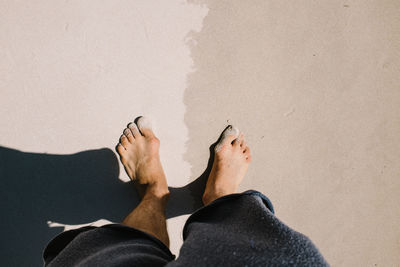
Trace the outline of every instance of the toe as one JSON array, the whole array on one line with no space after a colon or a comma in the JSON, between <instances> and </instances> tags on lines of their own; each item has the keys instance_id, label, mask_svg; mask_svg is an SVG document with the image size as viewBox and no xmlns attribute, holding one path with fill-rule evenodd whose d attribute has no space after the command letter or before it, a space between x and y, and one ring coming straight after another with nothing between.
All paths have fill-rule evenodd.
<instances>
[{"instance_id":1,"label":"toe","mask_svg":"<svg viewBox=\"0 0 400 267\"><path fill-rule=\"evenodd\" d=\"M138 138L142 136L141 135L138 129L136 124L132 122L128 124L128 127L131 131L134 137L134 138Z\"/></svg>"},{"instance_id":2,"label":"toe","mask_svg":"<svg viewBox=\"0 0 400 267\"><path fill-rule=\"evenodd\" d=\"M242 148L242 144L244 140L244 135L242 134L240 134L239 137L234 140L233 145L235 147Z\"/></svg>"},{"instance_id":3,"label":"toe","mask_svg":"<svg viewBox=\"0 0 400 267\"><path fill-rule=\"evenodd\" d=\"M124 155L126 151L124 147L123 147L121 143L118 143L117 147L116 148L117 151L120 156Z\"/></svg>"},{"instance_id":4,"label":"toe","mask_svg":"<svg viewBox=\"0 0 400 267\"><path fill-rule=\"evenodd\" d=\"M137 121L137 123L136 123L139 129L143 136L148 137L154 137L154 134L152 130L152 126L151 121L149 118L145 117L140 117Z\"/></svg>"},{"instance_id":5,"label":"toe","mask_svg":"<svg viewBox=\"0 0 400 267\"><path fill-rule=\"evenodd\" d=\"M249 147L245 147L244 151L243 149L243 153L244 153L246 157L250 156L250 148Z\"/></svg>"},{"instance_id":6,"label":"toe","mask_svg":"<svg viewBox=\"0 0 400 267\"><path fill-rule=\"evenodd\" d=\"M125 149L127 149L127 148L130 144L128 138L124 135L123 134L120 138L120 142Z\"/></svg>"},{"instance_id":7,"label":"toe","mask_svg":"<svg viewBox=\"0 0 400 267\"><path fill-rule=\"evenodd\" d=\"M239 130L235 127L230 125L224 130L221 136L220 140L217 144L215 148L215 151L218 152L222 147L223 146L227 144L231 144L239 135Z\"/></svg>"},{"instance_id":8,"label":"toe","mask_svg":"<svg viewBox=\"0 0 400 267\"><path fill-rule=\"evenodd\" d=\"M252 158L250 154L247 158L246 156L246 162L250 163L252 160Z\"/></svg>"},{"instance_id":9,"label":"toe","mask_svg":"<svg viewBox=\"0 0 400 267\"><path fill-rule=\"evenodd\" d=\"M123 132L123 133L127 138L130 143L133 143L134 141L134 137L130 129L129 128L125 128Z\"/></svg>"},{"instance_id":10,"label":"toe","mask_svg":"<svg viewBox=\"0 0 400 267\"><path fill-rule=\"evenodd\" d=\"M244 154L247 147L247 143L244 139L241 144L240 145L240 146L243 151Z\"/></svg>"}]
</instances>

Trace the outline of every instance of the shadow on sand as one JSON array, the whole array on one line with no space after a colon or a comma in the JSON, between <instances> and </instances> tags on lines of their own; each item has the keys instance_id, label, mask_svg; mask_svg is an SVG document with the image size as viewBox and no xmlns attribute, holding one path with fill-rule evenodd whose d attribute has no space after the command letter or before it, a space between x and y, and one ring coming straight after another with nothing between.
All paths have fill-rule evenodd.
<instances>
[{"instance_id":1,"label":"shadow on sand","mask_svg":"<svg viewBox=\"0 0 400 267\"><path fill-rule=\"evenodd\" d=\"M108 149L89 150L69 155L59 155L28 153L0 146L0 203L2 215L0 222L1 239L0 266L42 266L41 254L47 243L56 235L61 232L63 228L49 228L47 221L53 221L65 224L83 224L98 220L102 218L115 222L120 222L140 201L132 182L126 183L119 180L119 171L118 159L112 150ZM213 160L213 144L210 148L210 158L206 169L203 174L191 183L181 188L170 188L171 195L167 210L167 218L191 213L202 206L201 197Z\"/></svg>"}]
</instances>

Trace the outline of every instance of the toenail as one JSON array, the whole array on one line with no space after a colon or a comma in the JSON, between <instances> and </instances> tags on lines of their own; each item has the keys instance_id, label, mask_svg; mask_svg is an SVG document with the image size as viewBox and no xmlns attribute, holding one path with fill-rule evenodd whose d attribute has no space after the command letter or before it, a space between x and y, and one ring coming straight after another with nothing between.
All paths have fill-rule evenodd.
<instances>
[{"instance_id":1,"label":"toenail","mask_svg":"<svg viewBox=\"0 0 400 267\"><path fill-rule=\"evenodd\" d=\"M139 129L152 129L152 124L150 119L146 117L143 116L139 118L137 122L137 125Z\"/></svg>"},{"instance_id":2,"label":"toenail","mask_svg":"<svg viewBox=\"0 0 400 267\"><path fill-rule=\"evenodd\" d=\"M132 122L128 124L128 128L132 130L132 131L136 131L137 129L137 127L135 123Z\"/></svg>"},{"instance_id":3,"label":"toenail","mask_svg":"<svg viewBox=\"0 0 400 267\"><path fill-rule=\"evenodd\" d=\"M123 133L126 135L130 135L131 133L131 131L129 129L125 129Z\"/></svg>"}]
</instances>

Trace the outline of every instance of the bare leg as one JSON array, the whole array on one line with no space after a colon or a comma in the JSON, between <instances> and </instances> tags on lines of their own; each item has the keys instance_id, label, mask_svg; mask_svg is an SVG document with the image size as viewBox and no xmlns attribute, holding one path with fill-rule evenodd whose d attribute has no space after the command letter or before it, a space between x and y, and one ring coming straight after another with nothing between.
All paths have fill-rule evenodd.
<instances>
[{"instance_id":1,"label":"bare leg","mask_svg":"<svg viewBox=\"0 0 400 267\"><path fill-rule=\"evenodd\" d=\"M167 198L162 199L155 197L151 195L146 195L141 201L139 205L123 220L122 224L138 229L153 235L163 242L169 248L169 239L166 225L165 210L165 205L167 201Z\"/></svg>"},{"instance_id":2,"label":"bare leg","mask_svg":"<svg viewBox=\"0 0 400 267\"><path fill-rule=\"evenodd\" d=\"M129 177L136 182L139 191L142 197L140 204L123 220L122 224L141 230L154 236L160 240L167 246L169 246L169 239L166 224L165 209L169 196L168 186L164 172L162 168L159 156L159 148L160 142L151 129L150 121L146 118L142 117L136 123L132 123L125 129L116 150L120 156L121 161Z\"/></svg>"}]
</instances>

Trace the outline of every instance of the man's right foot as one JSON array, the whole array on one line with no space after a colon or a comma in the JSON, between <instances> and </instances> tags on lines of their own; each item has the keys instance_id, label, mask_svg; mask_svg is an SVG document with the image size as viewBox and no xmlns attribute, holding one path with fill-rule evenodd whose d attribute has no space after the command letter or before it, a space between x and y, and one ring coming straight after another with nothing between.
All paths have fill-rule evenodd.
<instances>
[{"instance_id":1,"label":"man's right foot","mask_svg":"<svg viewBox=\"0 0 400 267\"><path fill-rule=\"evenodd\" d=\"M248 166L251 160L250 150L246 143L242 134L239 135L238 129L232 126L229 126L223 131L221 141L216 145L214 161L207 183L205 191L202 198L204 205L207 205L214 200L220 197L237 192L238 187L243 179L248 169Z\"/></svg>"},{"instance_id":2,"label":"man's right foot","mask_svg":"<svg viewBox=\"0 0 400 267\"><path fill-rule=\"evenodd\" d=\"M137 125L133 122L128 125L128 128L124 129L123 134L120 138L120 142L117 146L117 151L120 156L120 159L128 175L132 180L136 181L138 185L138 189L142 196L146 194L161 198L169 194L167 182L159 157L159 149L160 141L154 134L151 128L151 123L149 119L141 116L137 121Z\"/></svg>"}]
</instances>

